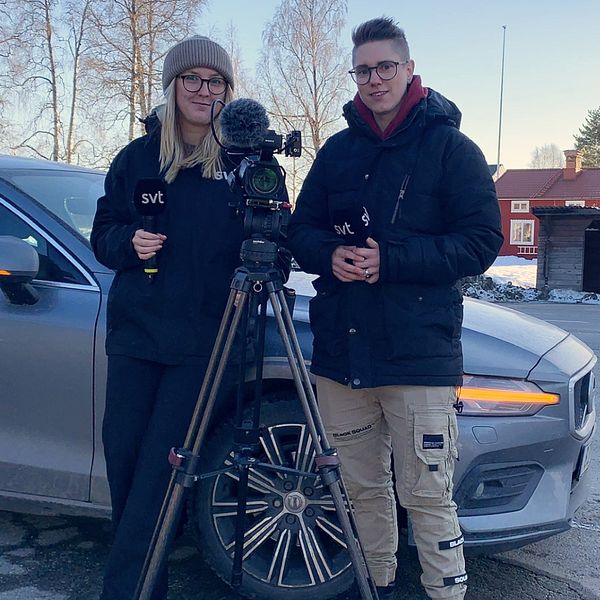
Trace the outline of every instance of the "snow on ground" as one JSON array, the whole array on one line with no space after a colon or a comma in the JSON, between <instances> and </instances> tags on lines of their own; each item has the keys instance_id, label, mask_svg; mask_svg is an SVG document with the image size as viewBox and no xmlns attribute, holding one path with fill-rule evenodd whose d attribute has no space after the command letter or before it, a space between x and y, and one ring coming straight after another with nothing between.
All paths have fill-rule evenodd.
<instances>
[{"instance_id":1,"label":"snow on ground","mask_svg":"<svg viewBox=\"0 0 600 600\"><path fill-rule=\"evenodd\" d=\"M562 303L573 303L600 304L600 294L596 293L559 289L544 291L535 289L537 266L537 260L505 256L498 258L485 274L476 278L470 278L462 284L464 295L494 302L521 301L532 301L541 300Z\"/></svg>"},{"instance_id":2,"label":"snow on ground","mask_svg":"<svg viewBox=\"0 0 600 600\"><path fill-rule=\"evenodd\" d=\"M600 293L580 292L572 290L551 290L544 292L535 289L537 260L506 256L497 258L493 265L483 275L465 279L461 287L464 295L492 302L529 301L546 301L564 303L600 304ZM313 296L315 292L311 283L315 276L300 272L293 272L290 278L289 286L296 290L298 294Z\"/></svg>"},{"instance_id":3,"label":"snow on ground","mask_svg":"<svg viewBox=\"0 0 600 600\"><path fill-rule=\"evenodd\" d=\"M506 283L510 282L515 286L527 288L534 288L536 280L537 259L528 259L516 257L510 257L506 256L497 258L493 265L485 274L491 277L496 283Z\"/></svg>"}]
</instances>

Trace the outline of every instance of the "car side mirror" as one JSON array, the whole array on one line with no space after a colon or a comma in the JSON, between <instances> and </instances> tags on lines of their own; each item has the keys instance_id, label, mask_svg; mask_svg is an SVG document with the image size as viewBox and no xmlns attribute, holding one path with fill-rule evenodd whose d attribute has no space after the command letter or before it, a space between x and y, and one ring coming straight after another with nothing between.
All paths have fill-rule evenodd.
<instances>
[{"instance_id":1,"label":"car side mirror","mask_svg":"<svg viewBox=\"0 0 600 600\"><path fill-rule=\"evenodd\" d=\"M35 249L26 242L14 236L0 236L0 288L10 303L33 305L39 300L39 294L30 283L39 271L39 258Z\"/></svg>"}]
</instances>

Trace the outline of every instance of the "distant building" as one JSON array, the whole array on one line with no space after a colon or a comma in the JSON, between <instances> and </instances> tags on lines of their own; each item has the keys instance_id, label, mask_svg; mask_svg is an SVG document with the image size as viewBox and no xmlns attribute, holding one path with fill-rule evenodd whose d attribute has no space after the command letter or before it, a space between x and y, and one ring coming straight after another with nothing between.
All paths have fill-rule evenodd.
<instances>
[{"instance_id":1,"label":"distant building","mask_svg":"<svg viewBox=\"0 0 600 600\"><path fill-rule=\"evenodd\" d=\"M600 207L600 168L581 168L581 152L574 150L565 150L566 164L565 168L539 169L507 169L495 183L501 211L502 225L505 240L499 254L503 256L516 256L528 258L538 258L540 223L532 209L543 207Z\"/></svg>"},{"instance_id":2,"label":"distant building","mask_svg":"<svg viewBox=\"0 0 600 600\"><path fill-rule=\"evenodd\" d=\"M600 207L562 206L544 206L531 209L540 222L536 285L537 289L555 289L559 288L600 293Z\"/></svg>"},{"instance_id":3,"label":"distant building","mask_svg":"<svg viewBox=\"0 0 600 600\"><path fill-rule=\"evenodd\" d=\"M499 166L496 164L488 164L488 168L491 176L495 182L499 177L503 175L506 170L504 166L505 165L500 164Z\"/></svg>"}]
</instances>

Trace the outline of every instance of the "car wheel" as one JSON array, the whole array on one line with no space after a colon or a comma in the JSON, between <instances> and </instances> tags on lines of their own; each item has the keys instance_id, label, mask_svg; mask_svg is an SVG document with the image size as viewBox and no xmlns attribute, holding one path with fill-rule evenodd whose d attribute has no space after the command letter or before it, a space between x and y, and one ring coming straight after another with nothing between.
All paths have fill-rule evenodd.
<instances>
[{"instance_id":1,"label":"car wheel","mask_svg":"<svg viewBox=\"0 0 600 600\"><path fill-rule=\"evenodd\" d=\"M249 470L248 500L241 593L247 597L294 600L325 599L334 597L349 588L354 577L345 541L330 494L318 479L295 474L282 474L257 466ZM238 485L238 474L232 470L199 481L189 502L189 519L196 542L206 561L223 580L230 581L234 547ZM282 465L314 473L314 449L299 400L292 392L276 392L264 396L261 411L260 450L257 459L262 463ZM231 422L215 428L205 444L203 473L231 465L234 428Z\"/></svg>"}]
</instances>

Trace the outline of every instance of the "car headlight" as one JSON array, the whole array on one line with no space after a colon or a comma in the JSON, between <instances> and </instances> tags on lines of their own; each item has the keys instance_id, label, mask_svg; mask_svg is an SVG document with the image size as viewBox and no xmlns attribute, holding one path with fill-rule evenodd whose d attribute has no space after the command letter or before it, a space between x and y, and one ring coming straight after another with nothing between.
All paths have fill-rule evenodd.
<instances>
[{"instance_id":1,"label":"car headlight","mask_svg":"<svg viewBox=\"0 0 600 600\"><path fill-rule=\"evenodd\" d=\"M532 382L514 379L464 375L462 388L458 389L458 399L464 404L461 414L475 416L525 416L535 414L545 406L558 404L560 400L560 395L544 392Z\"/></svg>"}]
</instances>

